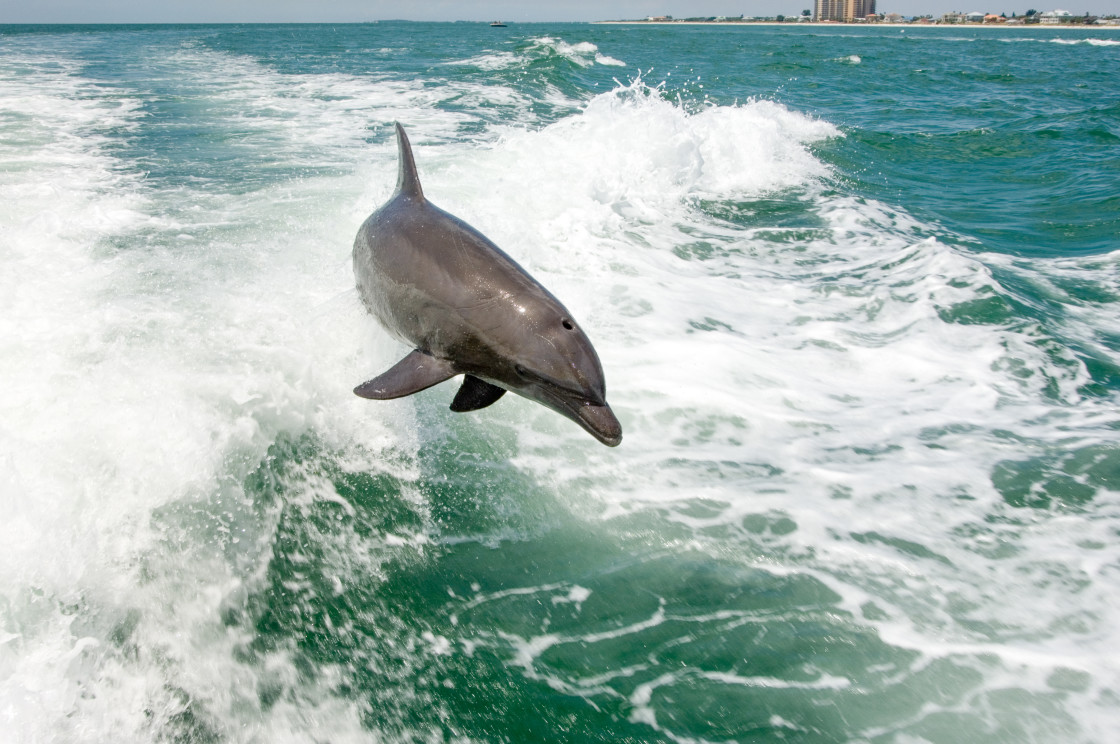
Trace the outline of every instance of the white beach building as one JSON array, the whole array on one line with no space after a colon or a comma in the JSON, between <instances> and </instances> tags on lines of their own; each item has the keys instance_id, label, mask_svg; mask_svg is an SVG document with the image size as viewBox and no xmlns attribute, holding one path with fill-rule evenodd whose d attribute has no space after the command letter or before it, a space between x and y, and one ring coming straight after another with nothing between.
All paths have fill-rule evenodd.
<instances>
[{"instance_id":1,"label":"white beach building","mask_svg":"<svg viewBox=\"0 0 1120 744\"><path fill-rule=\"evenodd\" d=\"M1073 16L1069 10L1056 9L1052 11L1042 13L1040 17L1040 24L1049 25L1057 25L1061 23L1063 18L1067 18Z\"/></svg>"}]
</instances>

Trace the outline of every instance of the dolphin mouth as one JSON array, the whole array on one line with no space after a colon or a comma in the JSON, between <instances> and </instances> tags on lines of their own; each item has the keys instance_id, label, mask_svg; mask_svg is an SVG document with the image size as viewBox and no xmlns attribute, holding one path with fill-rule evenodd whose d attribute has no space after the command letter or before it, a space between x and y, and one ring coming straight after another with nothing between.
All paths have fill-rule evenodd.
<instances>
[{"instance_id":1,"label":"dolphin mouth","mask_svg":"<svg viewBox=\"0 0 1120 744\"><path fill-rule=\"evenodd\" d=\"M542 404L578 424L600 442L611 447L618 446L622 440L622 425L601 395L589 400L584 393L575 393L543 378L531 385L523 387L508 387L514 392Z\"/></svg>"},{"instance_id":2,"label":"dolphin mouth","mask_svg":"<svg viewBox=\"0 0 1120 744\"><path fill-rule=\"evenodd\" d=\"M621 424L608 405L596 405L589 403L584 403L574 407L572 418L600 442L611 447L618 446L622 440L622 431Z\"/></svg>"},{"instance_id":3,"label":"dolphin mouth","mask_svg":"<svg viewBox=\"0 0 1120 744\"><path fill-rule=\"evenodd\" d=\"M603 444L612 447L618 446L622 440L622 429L621 424L601 393L597 394L593 391L574 391L547 377L524 370L518 373L531 384L525 386L510 386L509 389L523 396L536 401L557 412L576 423Z\"/></svg>"}]
</instances>

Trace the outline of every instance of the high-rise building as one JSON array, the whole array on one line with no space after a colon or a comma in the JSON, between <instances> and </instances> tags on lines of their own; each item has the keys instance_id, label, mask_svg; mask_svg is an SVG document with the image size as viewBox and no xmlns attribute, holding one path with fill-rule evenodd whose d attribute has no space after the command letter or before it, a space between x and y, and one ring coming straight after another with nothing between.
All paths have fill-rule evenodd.
<instances>
[{"instance_id":1,"label":"high-rise building","mask_svg":"<svg viewBox=\"0 0 1120 744\"><path fill-rule=\"evenodd\" d=\"M844 7L847 0L815 0L815 8L814 19L817 21L843 21Z\"/></svg>"},{"instance_id":2,"label":"high-rise building","mask_svg":"<svg viewBox=\"0 0 1120 744\"><path fill-rule=\"evenodd\" d=\"M843 21L848 22L858 19L862 19L875 13L875 0L815 0L815 21Z\"/></svg>"},{"instance_id":3,"label":"high-rise building","mask_svg":"<svg viewBox=\"0 0 1120 744\"><path fill-rule=\"evenodd\" d=\"M875 4L875 0L847 0L846 5L850 10L850 19L862 19L870 15L874 15L876 11Z\"/></svg>"}]
</instances>

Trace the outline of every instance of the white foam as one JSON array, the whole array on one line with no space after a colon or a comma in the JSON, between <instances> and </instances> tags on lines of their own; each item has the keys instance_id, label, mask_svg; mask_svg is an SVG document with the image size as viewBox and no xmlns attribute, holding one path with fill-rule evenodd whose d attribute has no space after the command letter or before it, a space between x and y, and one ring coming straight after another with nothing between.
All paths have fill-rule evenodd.
<instances>
[{"instance_id":1,"label":"white foam","mask_svg":"<svg viewBox=\"0 0 1120 744\"><path fill-rule=\"evenodd\" d=\"M627 63L612 57L596 53L595 58L596 63L607 66L625 67Z\"/></svg>"},{"instance_id":2,"label":"white foam","mask_svg":"<svg viewBox=\"0 0 1120 744\"><path fill-rule=\"evenodd\" d=\"M541 37L529 40L532 45L529 49L529 54L538 54L542 52L556 54L565 58L583 67L589 67L595 64L624 67L625 62L609 56L601 54L597 45L590 42L581 42L571 43L552 37Z\"/></svg>"},{"instance_id":3,"label":"white foam","mask_svg":"<svg viewBox=\"0 0 1120 744\"><path fill-rule=\"evenodd\" d=\"M1116 46L1120 45L1120 41L1113 39L1085 38L1071 39L1073 38L1051 38L1047 39L1027 37L1019 37L1015 38L1002 38L997 40L1004 43L1044 43L1066 45Z\"/></svg>"},{"instance_id":4,"label":"white foam","mask_svg":"<svg viewBox=\"0 0 1120 744\"><path fill-rule=\"evenodd\" d=\"M1058 44L1071 45L1075 45L1084 44L1092 46L1099 46L1103 47L1120 46L1120 41L1113 39L1108 39L1089 38L1085 39L1050 39L1049 42Z\"/></svg>"},{"instance_id":5,"label":"white foam","mask_svg":"<svg viewBox=\"0 0 1120 744\"><path fill-rule=\"evenodd\" d=\"M521 63L521 58L513 52L504 51L500 52L492 52L475 56L459 61L449 62L444 64L456 66L471 66L486 70L501 70L516 66Z\"/></svg>"},{"instance_id":6,"label":"white foam","mask_svg":"<svg viewBox=\"0 0 1120 744\"><path fill-rule=\"evenodd\" d=\"M554 54L565 58L582 67L587 67L597 64L611 66L626 67L625 62L601 53L595 44L588 42L569 43L552 37L541 37L528 40L528 46L519 52L511 51L490 51L461 60L444 63L453 66L470 66L485 70L501 70L520 67L544 55Z\"/></svg>"}]
</instances>

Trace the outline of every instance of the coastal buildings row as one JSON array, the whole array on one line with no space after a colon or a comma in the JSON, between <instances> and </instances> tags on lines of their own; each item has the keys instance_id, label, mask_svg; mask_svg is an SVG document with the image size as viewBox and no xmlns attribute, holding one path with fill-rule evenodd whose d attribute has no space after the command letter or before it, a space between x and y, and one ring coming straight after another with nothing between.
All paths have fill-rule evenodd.
<instances>
[{"instance_id":1,"label":"coastal buildings row","mask_svg":"<svg viewBox=\"0 0 1120 744\"><path fill-rule=\"evenodd\" d=\"M1010 18L1005 15L978 12L960 13L956 12L943 14L937 22L941 24L1005 24L1010 25L1031 24L1048 25L1081 24L1092 23L1098 25L1120 25L1120 21L1115 18L1097 18L1089 16L1076 16L1068 10L1058 9L1041 13L1030 11L1028 15L1018 17L1013 14Z\"/></svg>"},{"instance_id":2,"label":"coastal buildings row","mask_svg":"<svg viewBox=\"0 0 1120 744\"><path fill-rule=\"evenodd\" d=\"M1107 25L1120 26L1120 17L1109 15L1101 18L1089 15L1078 16L1061 9L1040 13L1033 10L1022 16L1010 16L978 12L962 13L958 12L946 13L937 18L931 15L916 17L905 17L897 13L876 14L876 0L814 0L814 11L805 10L800 16L750 17L743 15L736 17L713 16L707 17L675 18L671 16L649 16L639 21L623 21L629 22L672 23L718 23L789 22L854 23L922 24L1001 24L1013 25L1026 24L1055 25Z\"/></svg>"}]
</instances>

